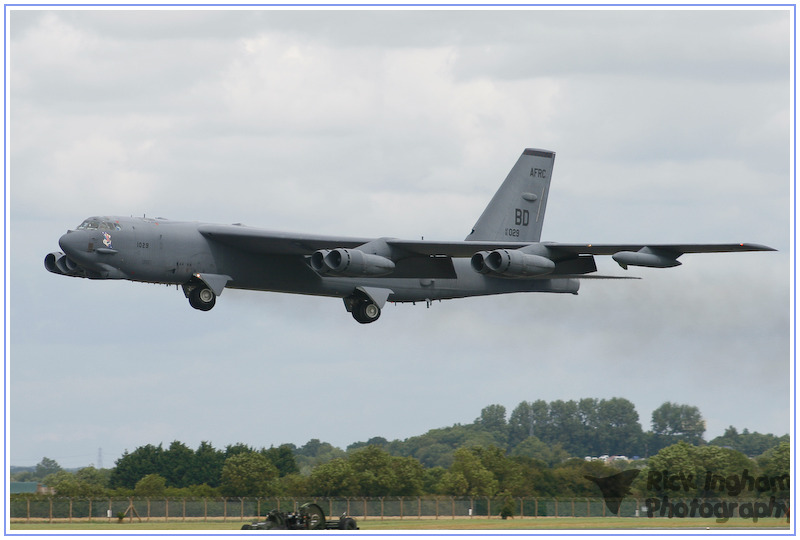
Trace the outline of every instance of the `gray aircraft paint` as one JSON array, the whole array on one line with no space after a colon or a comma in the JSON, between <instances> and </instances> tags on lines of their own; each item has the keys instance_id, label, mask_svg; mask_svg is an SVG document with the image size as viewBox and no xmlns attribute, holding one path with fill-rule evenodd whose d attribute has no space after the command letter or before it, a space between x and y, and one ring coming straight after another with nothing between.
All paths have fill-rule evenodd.
<instances>
[{"instance_id":1,"label":"gray aircraft paint","mask_svg":"<svg viewBox=\"0 0 800 540\"><path fill-rule=\"evenodd\" d=\"M58 243L63 251L46 255L45 269L57 274L94 279L123 279L141 282L180 285L195 309L210 310L225 288L283 292L344 298L345 307L359 323L374 322L386 302L418 302L518 292L578 293L579 279L613 277L592 275L596 270L594 255L611 255L621 267L638 266L665 268L681 264L677 259L686 253L774 251L768 247L755 244L717 244L601 245L540 242L555 152L526 148L464 242L413 241L387 238L352 238L279 232L242 226L170 221L162 218L92 217L61 237Z\"/></svg>"}]
</instances>

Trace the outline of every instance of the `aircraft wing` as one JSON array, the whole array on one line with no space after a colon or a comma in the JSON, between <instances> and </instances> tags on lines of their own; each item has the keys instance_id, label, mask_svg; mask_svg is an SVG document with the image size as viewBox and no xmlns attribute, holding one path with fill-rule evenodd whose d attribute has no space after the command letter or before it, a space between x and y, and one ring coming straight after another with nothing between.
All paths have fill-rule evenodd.
<instances>
[{"instance_id":1,"label":"aircraft wing","mask_svg":"<svg viewBox=\"0 0 800 540\"><path fill-rule=\"evenodd\" d=\"M544 247L547 252L540 254L556 263L556 267L551 275L562 277L573 273L583 277L597 270L593 260L594 255L610 255L622 268L627 269L629 265L659 268L664 268L681 265L677 260L682 255L688 253L714 253L760 251L776 251L765 245L748 243L728 244L566 244L551 242L545 242L537 245ZM388 244L405 252L422 255L454 257L470 257L475 253L505 249L511 251L535 244L529 243L484 242L454 242L450 243L396 240L387 240Z\"/></svg>"},{"instance_id":2,"label":"aircraft wing","mask_svg":"<svg viewBox=\"0 0 800 540\"><path fill-rule=\"evenodd\" d=\"M202 224L198 226L198 232L207 238L248 252L263 254L309 255L318 249L353 248L364 244L372 240L367 238L353 238L281 232L261 229L239 225L222 225Z\"/></svg>"},{"instance_id":3,"label":"aircraft wing","mask_svg":"<svg viewBox=\"0 0 800 540\"><path fill-rule=\"evenodd\" d=\"M309 255L318 249L355 248L374 240L374 238L358 238L272 231L238 225L222 225L200 224L197 230L207 238L252 253ZM765 251L775 251L771 247L749 243L721 244L600 244L543 242L544 246L557 254L570 255L611 255L623 251L638 251L647 248L678 255L688 253L707 253ZM465 241L447 242L417 240L385 239L388 245L398 248L412 256L431 256L470 257L477 252L501 249L516 250L531 244L527 242Z\"/></svg>"},{"instance_id":4,"label":"aircraft wing","mask_svg":"<svg viewBox=\"0 0 800 540\"><path fill-rule=\"evenodd\" d=\"M576 275L585 277L597 270L592 257L596 255L610 255L625 269L629 265L661 268L680 265L677 258L686 253L708 253L762 251L775 251L764 245L745 243L725 244L582 244L546 242L539 245L547 249L547 257L556 262L557 267L552 275L562 277ZM456 278L452 258L468 258L479 252L486 252L502 249L513 251L533 245L527 242L471 241L447 242L393 239L380 239L394 251L395 270L389 273L392 277L439 278ZM197 230L206 238L250 253L296 255L309 257L318 250L345 248L359 248L375 239L278 232L236 225L222 225L200 224Z\"/></svg>"},{"instance_id":5,"label":"aircraft wing","mask_svg":"<svg viewBox=\"0 0 800 540\"><path fill-rule=\"evenodd\" d=\"M671 253L677 256L687 253L710 253L764 251L775 251L775 249L763 245L748 243L722 244L588 244L545 242L541 244L556 254L571 255L611 255L625 251L637 252L645 248ZM411 253L416 253L422 255L445 255L453 257L470 257L478 251L491 251L497 249L519 249L531 244L529 243L499 242L437 242L390 239L386 242L392 246L401 248Z\"/></svg>"},{"instance_id":6,"label":"aircraft wing","mask_svg":"<svg viewBox=\"0 0 800 540\"><path fill-rule=\"evenodd\" d=\"M746 243L724 244L577 244L543 243L550 249L565 253L575 254L610 255L624 251L631 251L636 252L646 248L654 250L672 253L679 255L689 253L715 253L761 251L777 251L773 248L758 244Z\"/></svg>"}]
</instances>

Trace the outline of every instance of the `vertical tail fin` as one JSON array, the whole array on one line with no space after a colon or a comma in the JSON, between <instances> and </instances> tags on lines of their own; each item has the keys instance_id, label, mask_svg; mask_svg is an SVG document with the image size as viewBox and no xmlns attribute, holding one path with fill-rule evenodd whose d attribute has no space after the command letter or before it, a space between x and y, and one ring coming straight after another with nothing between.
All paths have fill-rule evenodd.
<instances>
[{"instance_id":1,"label":"vertical tail fin","mask_svg":"<svg viewBox=\"0 0 800 540\"><path fill-rule=\"evenodd\" d=\"M540 239L555 156L555 152L536 149L525 149L520 157L466 239L468 241L503 241L538 242Z\"/></svg>"}]
</instances>

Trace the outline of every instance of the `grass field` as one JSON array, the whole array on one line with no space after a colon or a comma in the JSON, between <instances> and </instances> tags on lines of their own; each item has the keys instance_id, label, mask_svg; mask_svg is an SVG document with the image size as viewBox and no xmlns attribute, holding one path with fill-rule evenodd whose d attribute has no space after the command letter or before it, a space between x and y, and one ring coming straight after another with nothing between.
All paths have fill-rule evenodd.
<instances>
[{"instance_id":1,"label":"grass field","mask_svg":"<svg viewBox=\"0 0 800 540\"><path fill-rule=\"evenodd\" d=\"M789 529L789 524L785 519L765 518L755 522L751 519L731 519L724 523L719 523L714 519L693 518L689 519L670 518L546 518L494 519L479 518L443 519L385 519L358 519L360 530L371 531L470 530L563 530L664 529ZM121 523L101 521L76 523L11 523L11 530L36 530L50 533L78 531L98 531L105 530L128 533L146 531L237 531L244 522L230 520L226 522L166 522L162 521L138 522L134 521Z\"/></svg>"}]
</instances>

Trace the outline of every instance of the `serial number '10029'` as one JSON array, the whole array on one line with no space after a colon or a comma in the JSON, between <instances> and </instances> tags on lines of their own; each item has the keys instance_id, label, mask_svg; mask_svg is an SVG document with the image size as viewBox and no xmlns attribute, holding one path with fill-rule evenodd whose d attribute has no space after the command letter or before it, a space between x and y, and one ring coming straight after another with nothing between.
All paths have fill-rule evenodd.
<instances>
[{"instance_id":1,"label":"serial number '10029'","mask_svg":"<svg viewBox=\"0 0 800 540\"><path fill-rule=\"evenodd\" d=\"M519 237L520 235L520 229L510 228L506 228L505 231L505 235L511 237Z\"/></svg>"}]
</instances>

